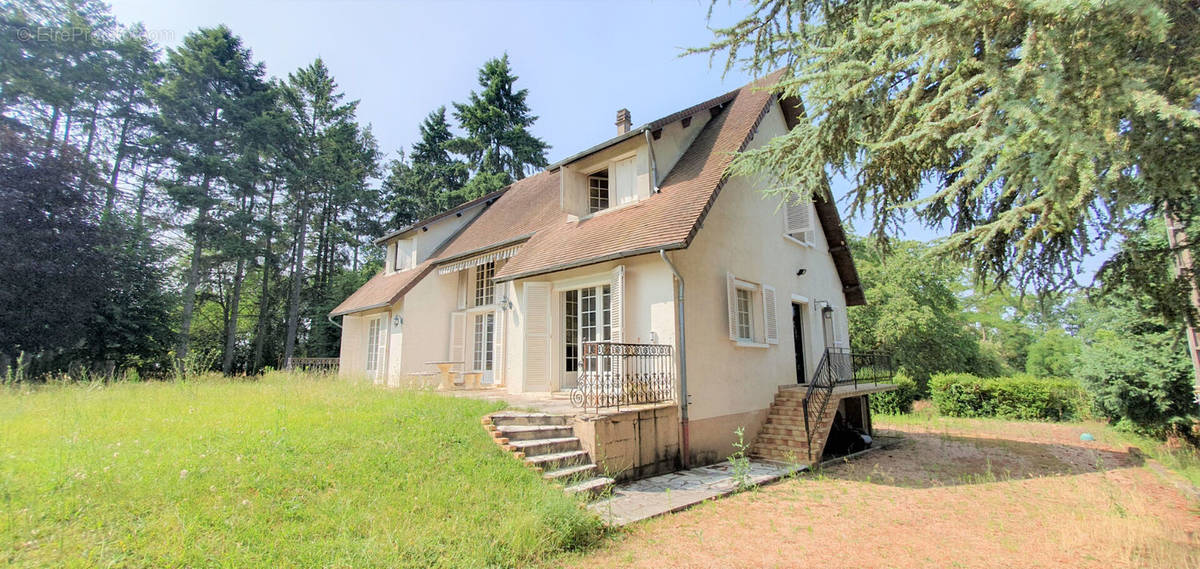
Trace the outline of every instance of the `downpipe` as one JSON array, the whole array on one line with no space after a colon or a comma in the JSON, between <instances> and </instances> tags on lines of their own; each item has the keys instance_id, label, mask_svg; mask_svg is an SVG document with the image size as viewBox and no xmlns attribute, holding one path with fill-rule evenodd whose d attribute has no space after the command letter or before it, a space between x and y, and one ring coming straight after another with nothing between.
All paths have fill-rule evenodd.
<instances>
[{"instance_id":1,"label":"downpipe","mask_svg":"<svg viewBox=\"0 0 1200 569\"><path fill-rule=\"evenodd\" d=\"M660 249L659 252L662 259L673 273L677 283L677 292L676 305L677 323L676 321L679 353L679 401L681 428L681 460L684 470L690 467L690 430L688 414L688 397L686 357L685 320L684 310L685 302L685 283L683 277L668 257L664 249Z\"/></svg>"}]
</instances>

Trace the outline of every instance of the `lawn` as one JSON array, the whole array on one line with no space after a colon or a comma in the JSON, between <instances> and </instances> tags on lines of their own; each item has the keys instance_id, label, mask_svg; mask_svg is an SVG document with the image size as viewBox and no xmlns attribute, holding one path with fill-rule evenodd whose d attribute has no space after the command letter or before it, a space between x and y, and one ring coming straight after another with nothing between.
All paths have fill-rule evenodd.
<instances>
[{"instance_id":1,"label":"lawn","mask_svg":"<svg viewBox=\"0 0 1200 569\"><path fill-rule=\"evenodd\" d=\"M766 487L630 527L624 533L570 562L575 567L781 567L916 568L939 567L992 568L1088 568L1141 567L1171 569L1200 569L1200 496L1185 478L1153 458L1158 455L1189 473L1197 472L1195 454L1158 448L1143 440L1145 453L1128 450L1129 437L1098 423L1046 423L976 419L946 419L926 413L897 417L876 416L877 430L899 438L892 447ZM1084 431L1094 434L1098 441L1080 442Z\"/></svg>"},{"instance_id":2,"label":"lawn","mask_svg":"<svg viewBox=\"0 0 1200 569\"><path fill-rule=\"evenodd\" d=\"M387 390L353 382L274 373L261 380L61 386L0 389L0 561L9 566L94 567L503 567L536 563L597 540L600 526L580 505L495 446L480 426L479 417L498 408L497 404L420 392Z\"/></svg>"}]
</instances>

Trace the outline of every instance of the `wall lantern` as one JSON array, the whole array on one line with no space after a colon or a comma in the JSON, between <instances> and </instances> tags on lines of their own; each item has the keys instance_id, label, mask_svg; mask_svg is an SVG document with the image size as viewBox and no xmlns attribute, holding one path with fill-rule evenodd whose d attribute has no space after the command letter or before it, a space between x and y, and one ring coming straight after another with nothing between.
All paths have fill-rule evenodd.
<instances>
[{"instance_id":1,"label":"wall lantern","mask_svg":"<svg viewBox=\"0 0 1200 569\"><path fill-rule=\"evenodd\" d=\"M798 276L802 276L806 274L807 270L806 268L801 268L797 271L796 275Z\"/></svg>"},{"instance_id":2,"label":"wall lantern","mask_svg":"<svg viewBox=\"0 0 1200 569\"><path fill-rule=\"evenodd\" d=\"M403 318L398 314L393 316L392 323L394 328L399 328L403 323Z\"/></svg>"}]
</instances>

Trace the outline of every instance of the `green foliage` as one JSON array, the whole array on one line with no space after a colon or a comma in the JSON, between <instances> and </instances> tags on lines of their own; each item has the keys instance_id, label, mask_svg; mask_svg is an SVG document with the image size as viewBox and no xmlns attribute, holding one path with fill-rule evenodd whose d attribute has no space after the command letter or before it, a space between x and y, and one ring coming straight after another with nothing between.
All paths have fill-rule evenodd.
<instances>
[{"instance_id":1,"label":"green foliage","mask_svg":"<svg viewBox=\"0 0 1200 569\"><path fill-rule=\"evenodd\" d=\"M538 118L532 114L526 102L528 91L524 89L515 90L514 85L518 78L513 73L506 55L487 61L479 71L478 81L481 92L472 91L466 103L455 103L455 116L467 135L454 140L451 146L456 152L467 156L475 173L465 195L466 200L476 198L526 176L530 167L543 167L547 165L546 151L550 146L528 131Z\"/></svg>"},{"instance_id":2,"label":"green foliage","mask_svg":"<svg viewBox=\"0 0 1200 569\"><path fill-rule=\"evenodd\" d=\"M774 193L829 195L829 173L851 179L851 209L873 220L872 234L887 235L913 214L932 227L951 227L954 233L938 247L972 263L981 278L1051 289L1072 282L1078 264L1126 223L1161 213L1167 200L1197 195L1200 173L1200 151L1200 14L1193 3L1173 0L1047 1L975 0L753 0L744 18L715 32L713 44L695 51L726 56L726 65L764 74L783 68L773 79L780 94L800 100L807 120L760 149L740 155L732 169L739 173L772 171L781 177Z\"/></svg>"},{"instance_id":3,"label":"green foliage","mask_svg":"<svg viewBox=\"0 0 1200 569\"><path fill-rule=\"evenodd\" d=\"M997 378L982 378L969 374L935 374L930 381L932 400L939 414L954 417L996 417L1026 420L1043 420L1060 421L1077 419L1088 412L1087 396L1077 381L1066 379L1020 376Z\"/></svg>"},{"instance_id":4,"label":"green foliage","mask_svg":"<svg viewBox=\"0 0 1200 569\"><path fill-rule=\"evenodd\" d=\"M1082 344L1080 340L1067 334L1062 329L1053 329L1043 335L1035 342L1029 346L1025 369L1026 373L1036 377L1073 377L1077 365Z\"/></svg>"},{"instance_id":5,"label":"green foliage","mask_svg":"<svg viewBox=\"0 0 1200 569\"><path fill-rule=\"evenodd\" d=\"M855 350L887 352L891 354L896 365L924 388L931 374L941 372L971 372L983 375L997 375L1003 370L995 356L982 350L977 336L967 326L953 285L961 272L953 266L933 259L928 253L928 246L915 242L899 242L886 253L872 242L853 237L850 242L867 300L866 305L850 309L851 344Z\"/></svg>"},{"instance_id":6,"label":"green foliage","mask_svg":"<svg viewBox=\"0 0 1200 569\"><path fill-rule=\"evenodd\" d=\"M273 373L258 381L238 381L206 376L183 382L0 388L0 479L4 483L5 514L0 516L1 562L10 567L130 566L135 567L211 566L215 559L230 567L517 567L542 563L564 550L586 547L601 534L600 522L578 502L497 447L479 424L479 417L498 408L496 403L419 392L377 389L364 382Z\"/></svg>"},{"instance_id":7,"label":"green foliage","mask_svg":"<svg viewBox=\"0 0 1200 569\"><path fill-rule=\"evenodd\" d=\"M919 384L905 373L901 372L894 376L890 383L897 385L898 389L887 392L870 394L869 398L870 408L873 413L892 415L907 414L912 412L914 401L920 396Z\"/></svg>"},{"instance_id":8,"label":"green foliage","mask_svg":"<svg viewBox=\"0 0 1200 569\"><path fill-rule=\"evenodd\" d=\"M744 427L739 426L734 432L736 439L733 443L734 452L726 458L731 467L731 476L739 490L743 490L751 486L751 466L749 457L747 455L751 445L744 440Z\"/></svg>"}]
</instances>

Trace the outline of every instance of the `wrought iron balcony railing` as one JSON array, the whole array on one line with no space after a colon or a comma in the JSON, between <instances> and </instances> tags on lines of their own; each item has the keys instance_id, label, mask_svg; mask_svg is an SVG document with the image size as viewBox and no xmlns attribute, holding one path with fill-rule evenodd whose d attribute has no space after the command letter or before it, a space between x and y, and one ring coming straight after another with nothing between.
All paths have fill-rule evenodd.
<instances>
[{"instance_id":1,"label":"wrought iron balcony railing","mask_svg":"<svg viewBox=\"0 0 1200 569\"><path fill-rule=\"evenodd\" d=\"M573 405L586 409L618 408L625 406L673 401L675 397L675 363L671 345L604 342L584 342L581 347L580 369L577 387L570 393Z\"/></svg>"}]
</instances>

